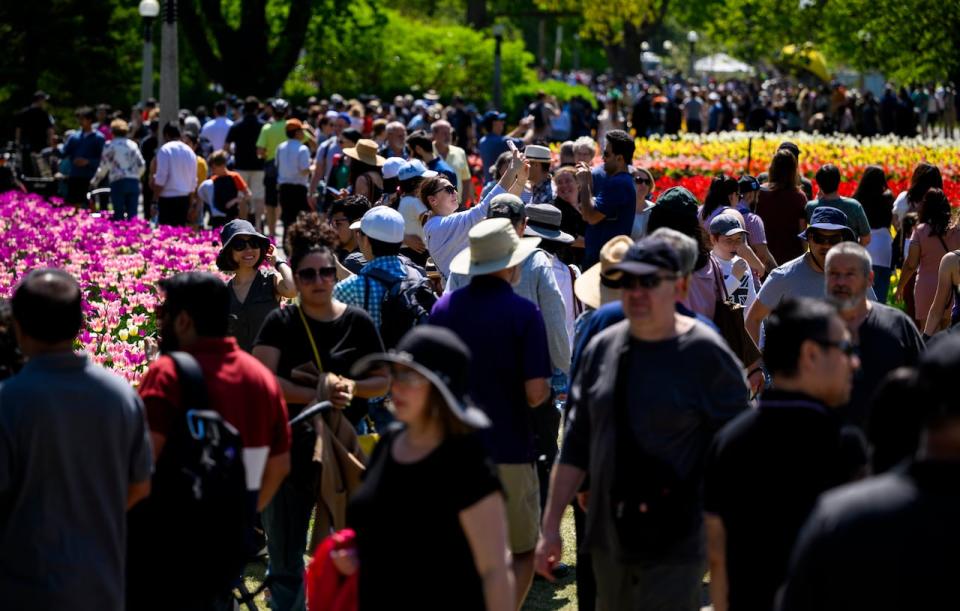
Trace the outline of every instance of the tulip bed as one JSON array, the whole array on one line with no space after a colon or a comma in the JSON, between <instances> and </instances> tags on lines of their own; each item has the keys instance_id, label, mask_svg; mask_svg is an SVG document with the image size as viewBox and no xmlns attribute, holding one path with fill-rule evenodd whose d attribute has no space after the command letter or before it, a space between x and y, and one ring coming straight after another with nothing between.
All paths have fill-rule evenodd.
<instances>
[{"instance_id":1,"label":"tulip bed","mask_svg":"<svg viewBox=\"0 0 960 611\"><path fill-rule=\"evenodd\" d=\"M145 221L114 222L108 218L69 207L59 207L35 195L9 192L0 196L0 297L9 297L17 283L31 269L46 267L63 268L77 278L81 285L86 323L76 345L91 354L95 361L112 369L133 383L137 382L146 368L145 339L156 335L155 307L158 299L157 281L180 271L211 270L218 250L216 235L212 232L170 227L153 228Z\"/></svg>"}]
</instances>

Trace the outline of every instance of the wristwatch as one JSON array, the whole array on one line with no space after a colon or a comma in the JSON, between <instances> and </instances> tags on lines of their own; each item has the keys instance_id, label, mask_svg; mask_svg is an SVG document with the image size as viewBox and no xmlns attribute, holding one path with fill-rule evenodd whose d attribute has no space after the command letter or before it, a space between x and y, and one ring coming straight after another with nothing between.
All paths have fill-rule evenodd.
<instances>
[{"instance_id":1,"label":"wristwatch","mask_svg":"<svg viewBox=\"0 0 960 611\"><path fill-rule=\"evenodd\" d=\"M276 259L274 263L274 267L279 273L279 268L281 264L286 264L289 266L288 260L284 259Z\"/></svg>"}]
</instances>

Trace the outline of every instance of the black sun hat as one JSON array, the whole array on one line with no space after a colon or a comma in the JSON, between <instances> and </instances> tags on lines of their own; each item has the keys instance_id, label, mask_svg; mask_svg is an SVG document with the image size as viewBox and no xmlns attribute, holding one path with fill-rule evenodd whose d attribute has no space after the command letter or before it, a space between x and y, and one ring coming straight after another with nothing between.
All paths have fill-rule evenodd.
<instances>
[{"instance_id":1,"label":"black sun hat","mask_svg":"<svg viewBox=\"0 0 960 611\"><path fill-rule=\"evenodd\" d=\"M258 232L250 222L242 219L234 219L226 224L221 230L220 239L222 246L220 251L216 259L216 266L222 271L231 271L236 269L236 265L232 257L229 246L231 241L238 236L250 236L259 239L262 243L262 248L261 257L257 265L261 262L271 241L264 235Z\"/></svg>"}]
</instances>

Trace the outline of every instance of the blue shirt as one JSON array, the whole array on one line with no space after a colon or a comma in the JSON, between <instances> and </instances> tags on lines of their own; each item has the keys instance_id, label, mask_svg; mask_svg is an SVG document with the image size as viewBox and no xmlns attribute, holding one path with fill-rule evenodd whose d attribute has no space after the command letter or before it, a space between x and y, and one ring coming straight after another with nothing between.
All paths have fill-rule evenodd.
<instances>
[{"instance_id":1,"label":"blue shirt","mask_svg":"<svg viewBox=\"0 0 960 611\"><path fill-rule=\"evenodd\" d=\"M398 256L382 256L374 259L363 267L359 273L337 283L333 292L333 297L341 302L366 310L379 331L381 324L381 307L387 288L384 283L375 279L365 277L371 269L381 269L387 271L392 278L403 279L406 275L406 269ZM367 290L369 290L369 300L366 300Z\"/></svg>"},{"instance_id":2,"label":"blue shirt","mask_svg":"<svg viewBox=\"0 0 960 611\"><path fill-rule=\"evenodd\" d=\"M98 168L105 143L105 137L95 129L88 133L79 131L70 136L63 147L63 156L71 160L70 178L93 178ZM79 158L87 159L88 163L82 167L77 166L75 160Z\"/></svg>"},{"instance_id":3,"label":"blue shirt","mask_svg":"<svg viewBox=\"0 0 960 611\"><path fill-rule=\"evenodd\" d=\"M428 169L443 174L455 187L458 183L458 178L456 173L451 166L444 161L442 157L436 156L435 158L426 164Z\"/></svg>"},{"instance_id":4,"label":"blue shirt","mask_svg":"<svg viewBox=\"0 0 960 611\"><path fill-rule=\"evenodd\" d=\"M482 137L479 142L478 147L482 161L485 180L490 180L489 168L493 166L500 155L508 150L507 139L503 136L490 133Z\"/></svg>"},{"instance_id":5,"label":"blue shirt","mask_svg":"<svg viewBox=\"0 0 960 611\"><path fill-rule=\"evenodd\" d=\"M633 179L628 172L622 172L610 177L595 171L593 179L595 190L595 206L606 218L595 224L587 224L584 237L585 241L585 252L582 268L586 269L599 261L599 253L604 244L614 237L621 235L631 236L636 208L636 192Z\"/></svg>"},{"instance_id":6,"label":"blue shirt","mask_svg":"<svg viewBox=\"0 0 960 611\"><path fill-rule=\"evenodd\" d=\"M539 310L532 302L515 294L509 283L493 276L483 275L473 278L468 286L444 295L433 307L430 323L451 329L469 346L473 359L467 393L477 406L484 411L492 422L492 427L480 432L493 461L499 464L533 463L535 454L531 409L526 400L525 382L537 378L549 379L552 375L545 326Z\"/></svg>"}]
</instances>

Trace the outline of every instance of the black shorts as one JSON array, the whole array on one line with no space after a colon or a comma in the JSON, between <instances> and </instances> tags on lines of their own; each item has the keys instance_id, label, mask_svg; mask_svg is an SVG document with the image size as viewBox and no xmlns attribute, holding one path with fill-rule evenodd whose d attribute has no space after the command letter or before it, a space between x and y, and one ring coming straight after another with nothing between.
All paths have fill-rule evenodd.
<instances>
[{"instance_id":1,"label":"black shorts","mask_svg":"<svg viewBox=\"0 0 960 611\"><path fill-rule=\"evenodd\" d=\"M160 197L158 200L158 223L161 225L182 226L186 226L188 223L187 217L190 204L190 196L183 196L181 197Z\"/></svg>"},{"instance_id":2,"label":"black shorts","mask_svg":"<svg viewBox=\"0 0 960 611\"><path fill-rule=\"evenodd\" d=\"M264 203L266 207L275 207L279 206L278 179L276 160L264 162L264 176L263 180L264 188Z\"/></svg>"},{"instance_id":3,"label":"black shorts","mask_svg":"<svg viewBox=\"0 0 960 611\"><path fill-rule=\"evenodd\" d=\"M289 227L295 221L300 212L309 210L307 196L308 190L306 186L295 184L279 184L279 200L281 208L281 219L285 227Z\"/></svg>"}]
</instances>

